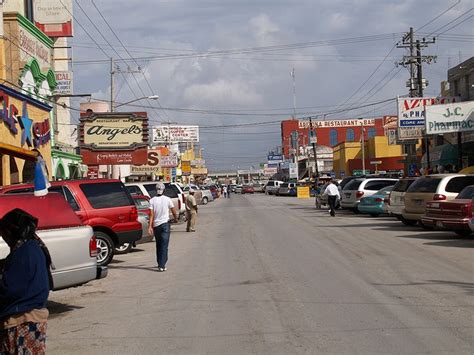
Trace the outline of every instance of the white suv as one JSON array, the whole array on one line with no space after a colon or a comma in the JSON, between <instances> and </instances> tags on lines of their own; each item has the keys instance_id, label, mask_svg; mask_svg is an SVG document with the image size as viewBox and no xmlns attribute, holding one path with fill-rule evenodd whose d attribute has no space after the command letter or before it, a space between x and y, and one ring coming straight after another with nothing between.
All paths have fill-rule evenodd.
<instances>
[{"instance_id":1,"label":"white suv","mask_svg":"<svg viewBox=\"0 0 474 355\"><path fill-rule=\"evenodd\" d=\"M275 193L279 188L282 183L283 185L283 181L273 180L270 181L269 180L265 187L265 194L271 195Z\"/></svg>"},{"instance_id":2,"label":"white suv","mask_svg":"<svg viewBox=\"0 0 474 355\"><path fill-rule=\"evenodd\" d=\"M392 186L397 183L398 179L384 178L356 178L347 183L344 187L342 191L342 198L341 205L344 209L348 209L352 210L357 213L357 208L361 198L371 196L383 188L388 186Z\"/></svg>"},{"instance_id":3,"label":"white suv","mask_svg":"<svg viewBox=\"0 0 474 355\"><path fill-rule=\"evenodd\" d=\"M173 203L177 209L181 218L185 213L185 196L180 186L174 183L165 182L165 190L164 195L172 199ZM130 194L135 195L142 195L147 196L150 198L156 196L156 187L157 181L152 182L135 182L125 183L125 185Z\"/></svg>"}]
</instances>

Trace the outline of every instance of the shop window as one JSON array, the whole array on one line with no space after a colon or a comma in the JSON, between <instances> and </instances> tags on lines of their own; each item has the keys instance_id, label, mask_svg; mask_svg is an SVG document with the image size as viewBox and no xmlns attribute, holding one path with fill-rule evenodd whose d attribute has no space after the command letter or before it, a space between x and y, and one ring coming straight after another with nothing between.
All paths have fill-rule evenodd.
<instances>
[{"instance_id":1,"label":"shop window","mask_svg":"<svg viewBox=\"0 0 474 355\"><path fill-rule=\"evenodd\" d=\"M368 129L368 138L371 138L376 136L376 128L374 127L372 127Z\"/></svg>"},{"instance_id":2,"label":"shop window","mask_svg":"<svg viewBox=\"0 0 474 355\"><path fill-rule=\"evenodd\" d=\"M332 148L338 144L338 134L336 130L335 129L331 129L330 134L330 144Z\"/></svg>"},{"instance_id":3,"label":"shop window","mask_svg":"<svg viewBox=\"0 0 474 355\"><path fill-rule=\"evenodd\" d=\"M56 171L56 180L63 180L65 177L65 173L64 168L62 164L59 164Z\"/></svg>"},{"instance_id":4,"label":"shop window","mask_svg":"<svg viewBox=\"0 0 474 355\"><path fill-rule=\"evenodd\" d=\"M15 184L20 182L20 179L18 167L15 160L11 155L10 158L10 182L11 184ZM26 162L25 165L26 167Z\"/></svg>"},{"instance_id":5,"label":"shop window","mask_svg":"<svg viewBox=\"0 0 474 355\"><path fill-rule=\"evenodd\" d=\"M350 128L349 127L346 131L346 142L353 142L355 140L355 136L354 129Z\"/></svg>"}]
</instances>

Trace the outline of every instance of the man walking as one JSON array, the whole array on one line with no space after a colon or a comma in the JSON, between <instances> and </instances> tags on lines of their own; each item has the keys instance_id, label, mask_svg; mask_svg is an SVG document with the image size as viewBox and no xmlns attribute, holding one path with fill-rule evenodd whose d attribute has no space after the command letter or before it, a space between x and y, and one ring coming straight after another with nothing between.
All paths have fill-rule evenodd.
<instances>
[{"instance_id":1,"label":"man walking","mask_svg":"<svg viewBox=\"0 0 474 355\"><path fill-rule=\"evenodd\" d=\"M165 190L165 185L161 182L157 182L156 189L157 195L150 200L150 209L151 211L149 225L149 233L154 235L156 243L156 254L159 273L167 270L166 265L168 258L168 250L170 235L170 222L169 213L171 212L175 221L178 220L178 214L171 199L163 194Z\"/></svg>"},{"instance_id":2,"label":"man walking","mask_svg":"<svg viewBox=\"0 0 474 355\"><path fill-rule=\"evenodd\" d=\"M186 208L187 222L187 227L186 231L189 232L195 232L195 227L197 216L198 208L196 200L194 196L194 191L195 190L191 189L189 191L189 195L187 196L185 204Z\"/></svg>"},{"instance_id":3,"label":"man walking","mask_svg":"<svg viewBox=\"0 0 474 355\"><path fill-rule=\"evenodd\" d=\"M335 216L335 212L336 202L339 197L340 200L340 195L339 190L335 183L335 180L332 180L326 188L323 194L328 196L328 203L330 207L330 215L334 217Z\"/></svg>"}]
</instances>

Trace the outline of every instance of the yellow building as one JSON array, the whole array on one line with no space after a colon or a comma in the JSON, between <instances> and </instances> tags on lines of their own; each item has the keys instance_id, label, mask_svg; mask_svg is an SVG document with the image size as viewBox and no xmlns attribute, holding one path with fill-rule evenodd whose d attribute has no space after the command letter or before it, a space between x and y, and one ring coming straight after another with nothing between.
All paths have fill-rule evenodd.
<instances>
[{"instance_id":1,"label":"yellow building","mask_svg":"<svg viewBox=\"0 0 474 355\"><path fill-rule=\"evenodd\" d=\"M2 80L0 84L0 168L1 186L22 182L31 181L33 177L35 157L39 154L43 156L49 172L51 172L51 114L52 108L46 98L52 93L56 86L55 76L50 67L53 42L27 19L18 13L5 14L1 25L0 52L0 75Z\"/></svg>"},{"instance_id":2,"label":"yellow building","mask_svg":"<svg viewBox=\"0 0 474 355\"><path fill-rule=\"evenodd\" d=\"M365 161L365 167L366 173L378 171L398 171L403 169L403 163L399 162L403 159L403 150L401 145L389 145L387 136L376 136L366 140L364 145ZM356 172L362 170L362 144L359 142L344 142L334 147L333 157L334 161L334 171L337 177L342 177L352 175ZM377 164L372 164L375 162L380 162Z\"/></svg>"}]
</instances>

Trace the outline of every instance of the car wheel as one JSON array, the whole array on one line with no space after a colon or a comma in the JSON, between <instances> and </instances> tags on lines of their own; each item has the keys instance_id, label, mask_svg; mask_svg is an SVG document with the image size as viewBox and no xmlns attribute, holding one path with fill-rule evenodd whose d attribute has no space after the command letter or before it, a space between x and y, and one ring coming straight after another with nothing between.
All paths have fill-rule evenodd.
<instances>
[{"instance_id":1,"label":"car wheel","mask_svg":"<svg viewBox=\"0 0 474 355\"><path fill-rule=\"evenodd\" d=\"M202 200L202 204L204 205L208 204L208 198L207 197L203 197Z\"/></svg>"},{"instance_id":2,"label":"car wheel","mask_svg":"<svg viewBox=\"0 0 474 355\"><path fill-rule=\"evenodd\" d=\"M454 232L460 237L467 237L471 235L472 231L468 230L455 230Z\"/></svg>"},{"instance_id":3,"label":"car wheel","mask_svg":"<svg viewBox=\"0 0 474 355\"><path fill-rule=\"evenodd\" d=\"M114 250L114 254L120 255L129 253L131 250L133 246L132 243L125 243L118 247L115 247Z\"/></svg>"},{"instance_id":4,"label":"car wheel","mask_svg":"<svg viewBox=\"0 0 474 355\"><path fill-rule=\"evenodd\" d=\"M435 228L431 226L425 224L420 221L419 220L419 225L425 230L434 230Z\"/></svg>"},{"instance_id":5,"label":"car wheel","mask_svg":"<svg viewBox=\"0 0 474 355\"><path fill-rule=\"evenodd\" d=\"M403 218L405 217L400 217L401 222L405 225L408 226L413 226L417 224L417 221L415 220L410 220Z\"/></svg>"},{"instance_id":6,"label":"car wheel","mask_svg":"<svg viewBox=\"0 0 474 355\"><path fill-rule=\"evenodd\" d=\"M114 244L111 238L105 233L98 231L94 232L97 242L97 264L100 266L105 266L109 264L112 260L114 255Z\"/></svg>"}]
</instances>

